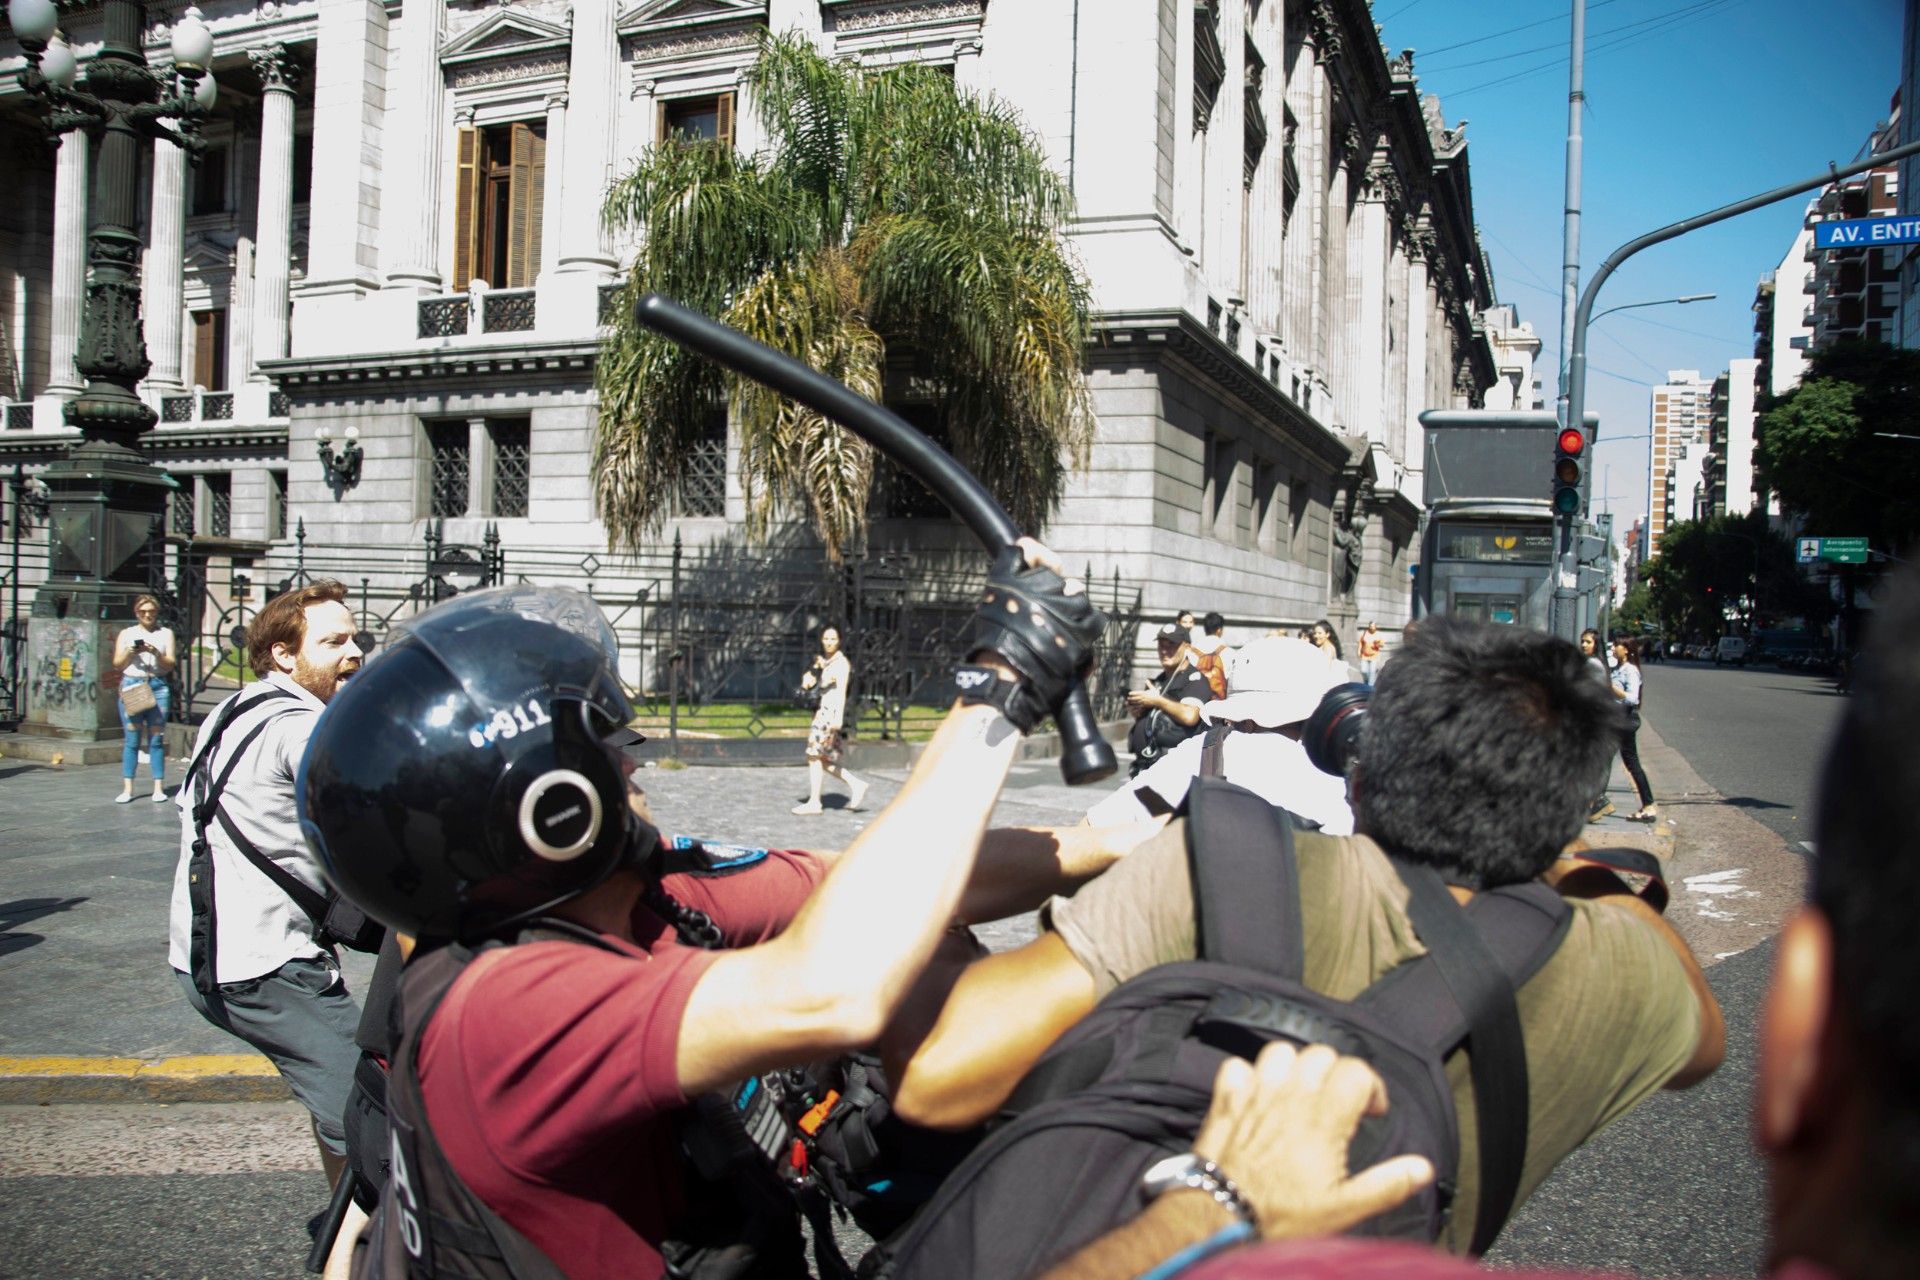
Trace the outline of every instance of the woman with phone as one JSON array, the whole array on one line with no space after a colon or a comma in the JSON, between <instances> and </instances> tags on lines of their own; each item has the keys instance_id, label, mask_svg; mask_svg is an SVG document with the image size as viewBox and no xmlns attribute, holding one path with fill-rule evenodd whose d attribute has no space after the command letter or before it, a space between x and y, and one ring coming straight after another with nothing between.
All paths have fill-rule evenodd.
<instances>
[{"instance_id":1,"label":"woman with phone","mask_svg":"<svg viewBox=\"0 0 1920 1280\"><path fill-rule=\"evenodd\" d=\"M140 595L134 604L135 624L122 630L116 638L112 666L120 671L119 708L124 735L123 758L123 788L115 803L131 803L140 751L146 750L153 782L152 802L161 803L168 799L164 785L165 749L164 727L170 704L171 689L165 677L176 665L175 638L170 628L158 626L159 601L151 595Z\"/></svg>"},{"instance_id":2,"label":"woman with phone","mask_svg":"<svg viewBox=\"0 0 1920 1280\"><path fill-rule=\"evenodd\" d=\"M795 815L816 815L823 812L822 794L825 775L830 774L845 784L852 792L846 810L860 809L869 785L841 765L844 748L844 712L851 676L850 662L842 647L842 635L836 626L827 626L820 634L821 651L801 680L802 690L819 690L820 702L810 726L806 749L809 772L809 799L792 809Z\"/></svg>"}]
</instances>

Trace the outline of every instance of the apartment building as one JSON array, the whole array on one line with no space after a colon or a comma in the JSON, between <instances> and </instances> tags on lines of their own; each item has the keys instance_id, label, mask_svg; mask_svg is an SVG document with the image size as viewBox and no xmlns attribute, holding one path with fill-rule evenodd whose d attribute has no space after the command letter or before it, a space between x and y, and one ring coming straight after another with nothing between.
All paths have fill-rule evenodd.
<instances>
[{"instance_id":1,"label":"apartment building","mask_svg":"<svg viewBox=\"0 0 1920 1280\"><path fill-rule=\"evenodd\" d=\"M1664 383L1652 388L1650 414L1650 457L1646 559L1658 554L1660 540L1669 522L1694 519L1695 491L1699 485L1704 448L1686 463L1688 447L1704 441L1711 419L1712 382L1703 380L1698 370L1671 370Z\"/></svg>"}]
</instances>

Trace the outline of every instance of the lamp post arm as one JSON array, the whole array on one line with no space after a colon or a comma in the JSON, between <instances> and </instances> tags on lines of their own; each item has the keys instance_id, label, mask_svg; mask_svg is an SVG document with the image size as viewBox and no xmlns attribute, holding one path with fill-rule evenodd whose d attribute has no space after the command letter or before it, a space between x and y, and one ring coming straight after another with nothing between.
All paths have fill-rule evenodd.
<instances>
[{"instance_id":1,"label":"lamp post arm","mask_svg":"<svg viewBox=\"0 0 1920 1280\"><path fill-rule=\"evenodd\" d=\"M1644 249L1686 233L1826 185L1834 181L1920 153L1920 140L1884 151L1845 167L1834 168L1808 179L1774 189L1677 222L1628 241L1610 254L1586 285L1576 309L1568 367L1567 424L1584 422L1586 368L1586 340L1599 290L1615 270L1629 258Z\"/></svg>"}]
</instances>

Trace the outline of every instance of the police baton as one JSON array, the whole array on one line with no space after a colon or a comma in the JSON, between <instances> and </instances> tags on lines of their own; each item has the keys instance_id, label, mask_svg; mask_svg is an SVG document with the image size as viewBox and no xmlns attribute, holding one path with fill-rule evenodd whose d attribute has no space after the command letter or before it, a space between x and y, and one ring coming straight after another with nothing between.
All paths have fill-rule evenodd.
<instances>
[{"instance_id":1,"label":"police baton","mask_svg":"<svg viewBox=\"0 0 1920 1280\"><path fill-rule=\"evenodd\" d=\"M351 1168L343 1169L335 1184L329 1204L316 1229L311 1249L305 1261L305 1270L312 1274L322 1274L342 1226L349 1206L353 1199L355 1176Z\"/></svg>"},{"instance_id":2,"label":"police baton","mask_svg":"<svg viewBox=\"0 0 1920 1280\"><path fill-rule=\"evenodd\" d=\"M635 320L680 345L819 412L857 434L913 476L951 509L991 553L1013 542L1021 535L1010 518L981 482L938 445L896 415L789 356L658 294L647 294L636 303ZM1062 739L1061 773L1070 785L1094 782L1111 775L1117 767L1114 751L1099 734L1083 683L1076 684L1055 717Z\"/></svg>"}]
</instances>

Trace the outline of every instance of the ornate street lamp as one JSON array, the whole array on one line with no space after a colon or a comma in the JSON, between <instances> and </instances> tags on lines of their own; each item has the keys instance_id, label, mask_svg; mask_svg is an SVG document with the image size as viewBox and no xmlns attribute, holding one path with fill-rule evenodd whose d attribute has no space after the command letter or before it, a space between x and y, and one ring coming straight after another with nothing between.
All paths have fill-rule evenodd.
<instances>
[{"instance_id":1,"label":"ornate street lamp","mask_svg":"<svg viewBox=\"0 0 1920 1280\"><path fill-rule=\"evenodd\" d=\"M213 38L197 8L187 8L172 31L173 74L157 76L140 50L147 10L139 0L106 0L101 9L102 41L83 73L61 33L55 0L7 0L11 27L27 58L18 79L51 136L82 130L92 142L85 297L75 362L87 385L62 407L65 418L83 437L66 458L41 473L50 493L50 577L34 596L31 646L55 643L71 653L75 687L43 697L30 710L29 729L66 737L99 738L118 732L118 716L95 678L116 620L130 618L133 596L148 583L146 549L176 485L134 447L157 417L135 390L149 368L141 319L140 239L135 229L140 201L140 152L146 140L168 139L196 161L204 145L198 129L213 101Z\"/></svg>"}]
</instances>

